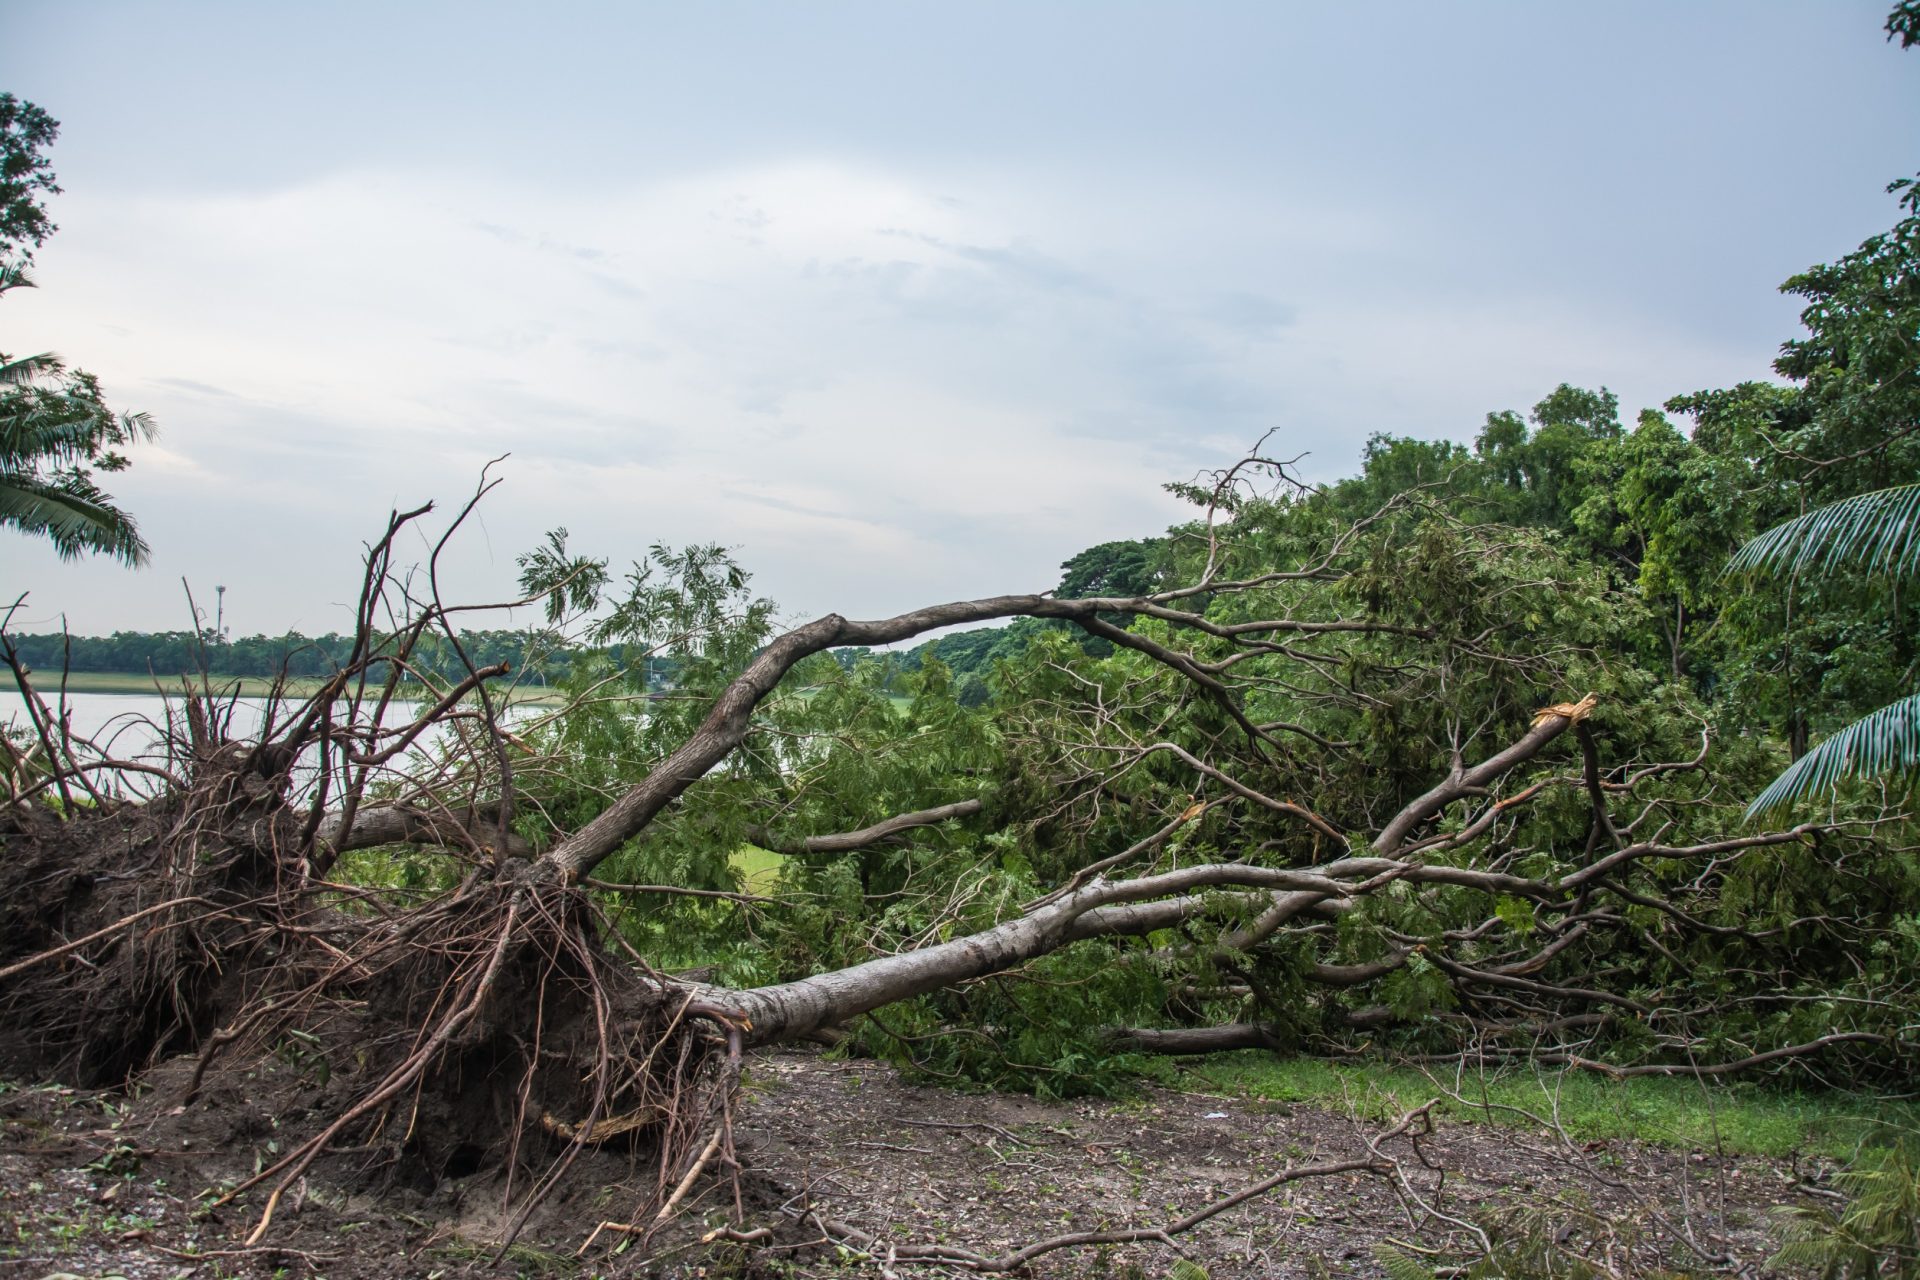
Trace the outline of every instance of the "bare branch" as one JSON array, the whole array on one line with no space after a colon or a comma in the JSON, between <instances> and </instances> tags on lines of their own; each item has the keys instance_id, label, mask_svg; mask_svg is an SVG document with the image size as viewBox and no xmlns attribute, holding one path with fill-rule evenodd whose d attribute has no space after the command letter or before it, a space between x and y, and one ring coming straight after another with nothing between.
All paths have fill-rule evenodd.
<instances>
[{"instance_id":1,"label":"bare branch","mask_svg":"<svg viewBox=\"0 0 1920 1280\"><path fill-rule=\"evenodd\" d=\"M1474 793L1518 765L1530 759L1575 722L1575 717L1550 710L1541 714L1527 734L1515 743L1471 768L1455 767L1448 777L1408 804L1387 824L1373 842L1374 851L1384 854L1397 852L1416 828L1450 804Z\"/></svg>"},{"instance_id":2,"label":"bare branch","mask_svg":"<svg viewBox=\"0 0 1920 1280\"><path fill-rule=\"evenodd\" d=\"M971 799L923 810L899 814L867 827L847 832L799 838L779 837L763 826L753 825L746 829L747 838L762 848L789 855L852 852L878 843L906 831L978 814L984 807L979 799Z\"/></svg>"}]
</instances>

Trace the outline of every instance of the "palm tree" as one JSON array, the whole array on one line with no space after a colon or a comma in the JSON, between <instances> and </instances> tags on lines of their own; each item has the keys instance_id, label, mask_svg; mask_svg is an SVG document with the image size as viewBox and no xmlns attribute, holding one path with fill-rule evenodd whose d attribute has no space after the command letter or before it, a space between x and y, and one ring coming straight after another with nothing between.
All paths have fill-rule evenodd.
<instances>
[{"instance_id":1,"label":"palm tree","mask_svg":"<svg viewBox=\"0 0 1920 1280\"><path fill-rule=\"evenodd\" d=\"M1816 509L1761 534L1740 548L1728 570L1824 574L1847 568L1887 575L1897 582L1920 578L1920 484L1908 484L1860 494ZM1832 789L1845 779L1890 776L1912 783L1920 779L1920 691L1900 698L1835 732L1774 779L1748 807L1748 818L1757 818Z\"/></svg>"},{"instance_id":2,"label":"palm tree","mask_svg":"<svg viewBox=\"0 0 1920 1280\"><path fill-rule=\"evenodd\" d=\"M154 434L153 424L146 414L116 414L105 404L97 381L91 375L67 368L55 355L45 354L13 359L0 355L0 524L51 540L62 557L71 558L85 552L108 553L131 567L145 564L150 553L133 520L95 483L94 472L122 470L128 462L117 450ZM0 267L0 292L33 284L16 263Z\"/></svg>"}]
</instances>

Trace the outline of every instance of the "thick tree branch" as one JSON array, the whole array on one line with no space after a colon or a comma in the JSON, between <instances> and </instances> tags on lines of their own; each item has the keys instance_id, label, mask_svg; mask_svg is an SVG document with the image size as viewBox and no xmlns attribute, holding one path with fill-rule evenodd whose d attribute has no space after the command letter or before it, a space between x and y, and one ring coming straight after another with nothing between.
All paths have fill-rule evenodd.
<instances>
[{"instance_id":1,"label":"thick tree branch","mask_svg":"<svg viewBox=\"0 0 1920 1280\"><path fill-rule=\"evenodd\" d=\"M1532 758L1576 721L1576 717L1549 711L1541 714L1526 735L1512 745L1470 768L1456 766L1448 777L1408 804L1390 820L1373 842L1372 848L1383 855L1398 852L1417 827L1452 803L1475 793L1516 766Z\"/></svg>"},{"instance_id":2,"label":"thick tree branch","mask_svg":"<svg viewBox=\"0 0 1920 1280\"><path fill-rule=\"evenodd\" d=\"M494 829L475 830L449 811L432 812L407 805L381 805L362 809L352 816L350 829L343 829L343 814L335 813L323 818L316 832L317 845L326 852L328 864L343 852L391 844L411 844L464 847L474 849L490 849L497 834ZM514 857L531 858L536 851L520 836L509 834L509 847L502 852Z\"/></svg>"},{"instance_id":3,"label":"thick tree branch","mask_svg":"<svg viewBox=\"0 0 1920 1280\"><path fill-rule=\"evenodd\" d=\"M765 1043L798 1037L880 1007L961 982L1010 969L1094 933L1075 928L1076 922L1100 909L1118 907L1172 894L1197 905L1208 900L1194 891L1211 887L1301 887L1324 897L1342 892L1342 885L1317 874L1238 864L1208 864L1116 883L1095 882L1014 919L958 939L781 984L738 991L711 989L703 994L707 1001L749 1022L748 1043ZM1106 918L1117 923L1127 919L1124 913Z\"/></svg>"},{"instance_id":4,"label":"thick tree branch","mask_svg":"<svg viewBox=\"0 0 1920 1280\"><path fill-rule=\"evenodd\" d=\"M842 853L863 849L906 831L978 814L984 806L979 799L970 799L928 809L896 815L873 825L853 831L800 838L783 837L758 824L746 828L747 838L762 848L789 855Z\"/></svg>"},{"instance_id":5,"label":"thick tree branch","mask_svg":"<svg viewBox=\"0 0 1920 1280\"><path fill-rule=\"evenodd\" d=\"M1268 1027L1255 1023L1230 1023L1206 1027L1162 1029L1156 1028L1124 1028L1112 1032L1109 1042L1113 1048L1123 1051L1174 1056L1199 1055L1250 1048L1280 1051L1284 1046Z\"/></svg>"}]
</instances>

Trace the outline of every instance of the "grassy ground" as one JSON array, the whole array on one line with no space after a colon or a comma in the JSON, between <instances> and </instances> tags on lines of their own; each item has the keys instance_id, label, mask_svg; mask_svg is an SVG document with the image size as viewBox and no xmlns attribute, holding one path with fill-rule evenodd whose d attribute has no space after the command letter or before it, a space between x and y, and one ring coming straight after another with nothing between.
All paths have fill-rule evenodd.
<instances>
[{"instance_id":1,"label":"grassy ground","mask_svg":"<svg viewBox=\"0 0 1920 1280\"><path fill-rule=\"evenodd\" d=\"M1437 1069L1433 1077L1413 1068L1306 1058L1285 1059L1252 1051L1217 1055L1185 1066L1186 1082L1240 1096L1356 1109L1370 1118L1385 1118L1450 1091L1480 1105L1445 1102L1443 1110L1458 1121L1540 1127L1533 1116L1556 1119L1572 1138L1583 1141L1629 1138L1686 1148L1782 1158L1801 1153L1846 1159L1863 1139L1892 1126L1920 1133L1920 1103L1833 1092L1807 1093L1775 1089L1758 1082L1702 1082L1655 1076L1613 1080L1589 1071L1517 1069L1498 1076L1454 1076L1450 1069Z\"/></svg>"},{"instance_id":2,"label":"grassy ground","mask_svg":"<svg viewBox=\"0 0 1920 1280\"><path fill-rule=\"evenodd\" d=\"M739 847L730 859L733 866L741 874L744 890L749 893L766 894L772 892L785 856L747 843Z\"/></svg>"}]
</instances>

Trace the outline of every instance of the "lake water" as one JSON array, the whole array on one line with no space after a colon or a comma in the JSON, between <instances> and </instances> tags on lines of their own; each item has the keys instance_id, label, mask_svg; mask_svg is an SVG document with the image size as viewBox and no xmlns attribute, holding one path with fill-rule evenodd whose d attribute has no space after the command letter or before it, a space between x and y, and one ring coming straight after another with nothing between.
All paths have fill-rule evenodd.
<instances>
[{"instance_id":1,"label":"lake water","mask_svg":"<svg viewBox=\"0 0 1920 1280\"><path fill-rule=\"evenodd\" d=\"M185 737L183 702L156 694L69 693L66 702L68 721L75 736L91 739L111 757L167 767L169 723L177 737ZM256 735L264 723L267 707L265 699L241 698L233 701L228 737L243 738ZM31 733L31 723L18 690L10 686L0 693L0 722ZM436 725L389 765L404 766L410 758L418 760L447 738L448 729ZM424 705L417 702L393 702L381 721L389 729L409 725ZM504 720L511 722L545 709L523 704L506 710ZM285 723L291 709L283 704L275 718L276 727ZM149 789L130 783L136 791Z\"/></svg>"}]
</instances>

